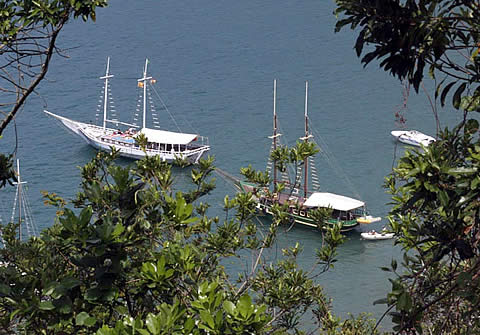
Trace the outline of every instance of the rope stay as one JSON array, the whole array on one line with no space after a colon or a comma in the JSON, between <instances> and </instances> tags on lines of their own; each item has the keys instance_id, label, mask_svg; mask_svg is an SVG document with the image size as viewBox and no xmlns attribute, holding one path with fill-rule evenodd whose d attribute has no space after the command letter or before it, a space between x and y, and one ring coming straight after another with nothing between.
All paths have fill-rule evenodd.
<instances>
[{"instance_id":1,"label":"rope stay","mask_svg":"<svg viewBox=\"0 0 480 335\"><path fill-rule=\"evenodd\" d=\"M273 150L274 146L274 142L277 141L277 146L285 146L287 145L285 141L282 136L279 135L283 133L283 131L279 120L277 120L277 128L280 134L275 137L276 138L272 137L272 142L268 157L266 169L270 176L272 175L273 165L273 161L270 155ZM281 182L287 185L291 184L293 179L295 175L295 167L291 164L287 164L286 170L281 172L280 178Z\"/></svg>"},{"instance_id":2,"label":"rope stay","mask_svg":"<svg viewBox=\"0 0 480 335\"><path fill-rule=\"evenodd\" d=\"M350 179L329 149L327 144L318 131L314 128L309 121L310 134L316 139L310 139L319 149L319 153L334 172L339 179L343 180L348 189L356 198L360 199L362 198L356 188L351 179ZM321 191L321 185L317 167L317 163L314 155L309 158L309 167L310 171L309 176L311 187L311 191ZM298 165L298 170L294 173L295 170L292 164L288 164L286 172L282 174L281 180L286 183L290 183L295 175L297 179L295 184L298 185L302 178L304 171L303 167ZM273 162L269 156L267 164L267 171L271 173L273 166ZM271 151L273 148L273 143L276 139L272 139ZM280 145L284 145L284 140L281 141Z\"/></svg>"},{"instance_id":3,"label":"rope stay","mask_svg":"<svg viewBox=\"0 0 480 335\"><path fill-rule=\"evenodd\" d=\"M182 131L177 122L170 111L165 103L154 86L152 84L152 89L156 96L160 101L162 105L162 110L165 110L168 114L179 132L183 132ZM187 118L183 117L182 116L183 119L194 133L198 133L198 132L192 125L188 120Z\"/></svg>"},{"instance_id":4,"label":"rope stay","mask_svg":"<svg viewBox=\"0 0 480 335\"><path fill-rule=\"evenodd\" d=\"M320 150L320 153L323 157L327 163L333 170L339 179L343 180L351 193L357 198L360 199L362 198L353 183L330 150L329 149L327 144L324 139L320 136L320 132L318 132L310 123L310 128L312 133L314 134L315 138L314 142Z\"/></svg>"},{"instance_id":5,"label":"rope stay","mask_svg":"<svg viewBox=\"0 0 480 335\"><path fill-rule=\"evenodd\" d=\"M32 210L28 195L27 194L27 188L26 188L22 190L22 197L23 205L25 209L25 227L27 231L27 236L29 237L34 236L38 236L39 232L34 219Z\"/></svg>"},{"instance_id":6,"label":"rope stay","mask_svg":"<svg viewBox=\"0 0 480 335\"><path fill-rule=\"evenodd\" d=\"M20 225L19 230L19 238L23 240L27 239L31 237L39 235L39 231L37 227L32 213L32 209L27 192L29 187L26 187L26 182L21 182L19 172L17 172L18 178L14 201L12 208L12 213L11 217L10 222L15 222L15 216L18 207L19 216L18 220ZM17 159L17 166L19 170L19 163Z\"/></svg>"},{"instance_id":7,"label":"rope stay","mask_svg":"<svg viewBox=\"0 0 480 335\"><path fill-rule=\"evenodd\" d=\"M105 90L107 93L106 98L108 102L108 110L110 117L109 117L111 121L118 121L118 117L116 112L115 103L111 89L109 84L104 83L100 92L100 96L98 100L97 108L96 109L95 120L97 124L100 124L101 120L103 120L103 108L105 101Z\"/></svg>"}]
</instances>

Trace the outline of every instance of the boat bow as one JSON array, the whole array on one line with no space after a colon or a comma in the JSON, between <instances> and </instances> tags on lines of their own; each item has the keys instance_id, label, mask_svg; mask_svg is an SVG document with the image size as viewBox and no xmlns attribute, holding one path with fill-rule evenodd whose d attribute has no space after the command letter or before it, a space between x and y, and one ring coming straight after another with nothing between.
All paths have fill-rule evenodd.
<instances>
[{"instance_id":1,"label":"boat bow","mask_svg":"<svg viewBox=\"0 0 480 335\"><path fill-rule=\"evenodd\" d=\"M64 127L71 131L75 134L82 136L81 130L80 129L84 128L88 124L76 121L75 121L65 117L52 113L44 109L44 113L54 118L60 122Z\"/></svg>"}]
</instances>

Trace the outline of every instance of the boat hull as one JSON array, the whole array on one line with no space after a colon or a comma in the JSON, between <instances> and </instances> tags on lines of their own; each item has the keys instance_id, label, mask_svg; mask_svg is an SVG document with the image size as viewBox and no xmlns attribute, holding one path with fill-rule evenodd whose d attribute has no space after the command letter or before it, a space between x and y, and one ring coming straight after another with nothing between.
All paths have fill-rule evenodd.
<instances>
[{"instance_id":1,"label":"boat hull","mask_svg":"<svg viewBox=\"0 0 480 335\"><path fill-rule=\"evenodd\" d=\"M162 150L147 148L143 151L138 145L137 146L132 138L127 141L116 141L113 135L118 131L115 129L101 127L72 120L47 111L43 111L47 114L55 118L67 129L74 134L82 138L87 143L96 149L104 151L111 152L113 147L117 150L120 156L133 159L141 159L147 156L159 156L162 160L170 163L174 161L178 158L183 158L194 164L198 163L200 159L211 148L207 145L200 145L194 146L190 149L182 151L166 150Z\"/></svg>"},{"instance_id":2,"label":"boat hull","mask_svg":"<svg viewBox=\"0 0 480 335\"><path fill-rule=\"evenodd\" d=\"M334 218L327 219L322 223L317 222L306 215L308 215L306 211L303 211L304 215L299 214L295 214L291 212L288 213L290 219L292 223L296 223L301 225L315 228L320 229L324 229L335 226L335 225L340 223L342 225L340 231L343 232L347 232L352 230L356 228L359 224L356 219L350 220L338 220ZM265 215L271 217L273 217L271 206L261 203L257 203L257 213L260 215Z\"/></svg>"},{"instance_id":3,"label":"boat hull","mask_svg":"<svg viewBox=\"0 0 480 335\"><path fill-rule=\"evenodd\" d=\"M364 232L360 234L362 238L368 240L383 240L390 239L394 238L394 233L386 233L368 232Z\"/></svg>"},{"instance_id":4,"label":"boat hull","mask_svg":"<svg viewBox=\"0 0 480 335\"><path fill-rule=\"evenodd\" d=\"M319 229L332 227L339 223L342 225L341 232L348 232L360 225L360 221L357 220L362 216L352 214L351 220L343 220L332 217L322 222L317 222L308 215L309 207L299 211L291 206L288 213L291 223L296 223L301 225ZM235 184L240 191L246 193L248 192L253 194L254 200L256 203L257 215L273 217L272 204L276 202L267 197L263 190L258 191L255 184L244 181L239 181ZM284 194L282 194L276 199L281 203L285 203L286 198Z\"/></svg>"},{"instance_id":5,"label":"boat hull","mask_svg":"<svg viewBox=\"0 0 480 335\"><path fill-rule=\"evenodd\" d=\"M415 130L411 130L407 131L391 131L391 135L401 142L410 145L417 146L421 147L422 146L428 147L427 146L432 143L435 142L435 138L432 137Z\"/></svg>"},{"instance_id":6,"label":"boat hull","mask_svg":"<svg viewBox=\"0 0 480 335\"><path fill-rule=\"evenodd\" d=\"M184 158L193 163L198 163L203 154L209 150L209 147L201 147L197 149L181 152L150 149L147 148L144 152L139 146L128 146L120 144L111 143L107 143L89 135L82 129L82 135L90 145L98 150L101 150L111 152L113 147L118 151L120 156L133 159L141 159L147 156L159 156L162 160L170 163L174 161L178 158Z\"/></svg>"}]
</instances>

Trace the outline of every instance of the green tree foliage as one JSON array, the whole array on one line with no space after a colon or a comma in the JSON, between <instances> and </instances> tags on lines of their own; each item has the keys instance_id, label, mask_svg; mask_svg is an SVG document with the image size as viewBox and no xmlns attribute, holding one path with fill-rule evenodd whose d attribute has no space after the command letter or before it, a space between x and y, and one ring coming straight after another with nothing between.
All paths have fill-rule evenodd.
<instances>
[{"instance_id":1,"label":"green tree foliage","mask_svg":"<svg viewBox=\"0 0 480 335\"><path fill-rule=\"evenodd\" d=\"M7 181L10 185L14 185L12 183L17 181L15 170L14 171L13 164L12 155L7 156L3 154L0 154L0 188L4 187L7 183Z\"/></svg>"},{"instance_id":2,"label":"green tree foliage","mask_svg":"<svg viewBox=\"0 0 480 335\"><path fill-rule=\"evenodd\" d=\"M334 263L335 247L340 241L339 229L332 229L326 233L325 246L318 251L318 258L308 272L298 267L296 259L301 250L299 245L284 249L281 259L265 261L264 249L274 244L281 216L277 216L268 231L261 230L254 222L255 204L252 193L239 193L232 199L225 197L223 219L207 217L208 205L199 201L201 196L212 191L213 159L207 159L191 170L191 190L176 191L170 166L155 157L148 157L127 168L114 165L115 154L101 153L83 168L81 189L73 203L76 210L55 194L46 195L46 202L58 206L58 221L36 238L23 242L16 240L14 224L2 229L5 246L0 252L0 333L59 334L300 334L311 326L327 334L370 334L374 324L363 316L342 321L331 313L330 302L314 279ZM233 261L239 268L245 261L245 254L253 261L237 274L224 268ZM305 325L305 313L313 313L314 319L309 327Z\"/></svg>"},{"instance_id":3,"label":"green tree foliage","mask_svg":"<svg viewBox=\"0 0 480 335\"><path fill-rule=\"evenodd\" d=\"M339 19L336 25L336 32L347 26L353 29L360 29L355 45L356 54L362 57L362 63L366 65L375 60L379 60L381 68L402 80L407 79L418 92L425 71L439 82L434 96L440 99L443 106L450 89L455 88L452 98L453 106L457 109L461 108L462 97L466 99L464 109L478 110L480 100L480 90L478 84L480 76L480 59L479 55L480 41L480 7L476 1L466 0L453 1L449 0L336 0L337 8L335 12Z\"/></svg>"},{"instance_id":4,"label":"green tree foliage","mask_svg":"<svg viewBox=\"0 0 480 335\"><path fill-rule=\"evenodd\" d=\"M107 0L39 0L35 1L27 0L1 0L0 5L0 89L2 96L0 103L0 111L3 115L0 125L0 136L19 110L21 109L29 95L33 93L46 74L53 54L60 51L56 44L57 36L71 18L82 18L85 22L89 19L95 20L97 7L103 7L107 5Z\"/></svg>"},{"instance_id":5,"label":"green tree foliage","mask_svg":"<svg viewBox=\"0 0 480 335\"><path fill-rule=\"evenodd\" d=\"M27 0L1 0L0 5L0 109L0 138L10 122L14 121L17 114L23 107L29 96L34 92L47 73L53 54L62 52L56 43L58 35L71 18L82 18L85 22L89 19L95 20L97 7L103 7L107 5L108 0L39 0L35 1ZM14 171L11 166L18 142L10 155L0 153L0 187L15 180Z\"/></svg>"},{"instance_id":6,"label":"green tree foliage","mask_svg":"<svg viewBox=\"0 0 480 335\"><path fill-rule=\"evenodd\" d=\"M276 170L280 172L286 172L288 165L292 166L295 172L295 176L292 178L296 184L291 186L292 192L294 188L300 187L299 177L297 174L300 169L304 164L305 160L319 152L318 148L313 142L297 141L294 147L290 148L286 146L280 145L270 153L270 160L275 163ZM263 172L254 170L250 165L246 168L241 168L240 173L249 181L261 187L268 187L273 181L267 171ZM281 182L277 183L274 187L273 191L280 192L285 189L285 184Z\"/></svg>"},{"instance_id":7,"label":"green tree foliage","mask_svg":"<svg viewBox=\"0 0 480 335\"><path fill-rule=\"evenodd\" d=\"M392 230L398 235L398 241L407 252L403 256L402 267L403 271L398 271L395 261L388 270L398 274L392 281L392 289L386 301L394 309L393 320L398 325L397 329L415 329L419 332L426 329L435 334L475 334L480 332L479 312L480 282L480 248L479 210L480 186L480 146L473 134L478 133L478 121L469 121L460 136L448 131L443 134L444 140L433 145L423 153L417 151L409 152L402 158L387 181L387 185L392 196L393 206L390 215L390 223Z\"/></svg>"},{"instance_id":8,"label":"green tree foliage","mask_svg":"<svg viewBox=\"0 0 480 335\"><path fill-rule=\"evenodd\" d=\"M386 187L392 195L392 208L389 216L390 226L398 238L397 242L405 249L401 266L393 259L391 266L383 269L393 273L395 277L391 279L392 289L384 301L387 305L398 333L461 334L480 334L479 311L480 238L479 223L479 165L480 151L477 121L469 117L471 112L479 111L479 30L480 6L476 1L412 0L401 1L393 0L378 1L368 0L336 0L339 19L336 27L337 31L347 26L360 30L354 47L363 64L378 60L383 69L402 80L406 79L418 90L426 71L437 83L435 97L443 106L448 93L455 87L452 97L453 107L462 111L464 119L453 130L445 129L440 135L440 140L423 150L408 150L386 181Z\"/></svg>"}]
</instances>

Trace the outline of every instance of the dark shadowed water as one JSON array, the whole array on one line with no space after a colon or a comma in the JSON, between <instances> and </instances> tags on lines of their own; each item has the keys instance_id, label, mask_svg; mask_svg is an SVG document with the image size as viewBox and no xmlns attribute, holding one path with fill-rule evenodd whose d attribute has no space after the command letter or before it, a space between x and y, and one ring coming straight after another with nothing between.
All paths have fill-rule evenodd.
<instances>
[{"instance_id":1,"label":"dark shadowed water","mask_svg":"<svg viewBox=\"0 0 480 335\"><path fill-rule=\"evenodd\" d=\"M319 172L323 189L350 196L357 194L366 202L372 214L384 217L387 213L389 200L382 187L383 179L391 170L396 146L389 132L396 128L394 114L402 102L402 85L372 64L363 69L352 48L355 36L351 31L334 34L334 2L309 0L298 2L284 0L244 1L138 1L116 0L107 8L98 10L96 23L75 22L64 29L59 45L66 50L67 58L55 57L46 81L40 87L41 98L32 98L17 119L19 138L18 156L21 160L23 178L29 182L29 197L38 227L45 228L53 223L54 210L43 205L40 190L56 192L68 199L75 195L80 181L79 168L93 157L95 151L42 113L45 101L51 112L81 121L94 120L102 83L98 78L104 73L107 55L111 57L111 72L115 75L112 88L118 113L123 120L130 121L136 105L136 79L140 76L146 56L150 59L149 71L157 80L156 88L184 131L196 131L209 137L218 167L238 177L240 168L249 165L264 170L270 144L273 80L277 78L277 112L285 139L292 144L303 133L304 83L309 80L309 114L315 128L336 158L337 175L327 163L320 165ZM371 304L377 299L382 298L390 287L386 275L379 268L386 265L401 252L391 241L368 242L360 239L361 230L380 229L387 221L361 227L348 236L348 240L339 250L338 262L333 270L319 279L332 299L335 312L343 316L349 313L369 312L379 317L385 307ZM411 93L405 114L408 127L435 135L435 124L426 96ZM300 260L304 268L310 268L322 239L318 233L310 229L296 228L281 236L278 249L299 242L305 250ZM218 177L216 190L208 199L212 204L210 215L220 215L224 194L235 194L231 184ZM13 126L0 142L1 152L11 151L14 145ZM2 190L3 216L8 216L13 190ZM451 125L459 120L453 111L441 111L442 126ZM403 146L398 146L396 156L403 154ZM177 172L179 180L186 178Z\"/></svg>"}]
</instances>

